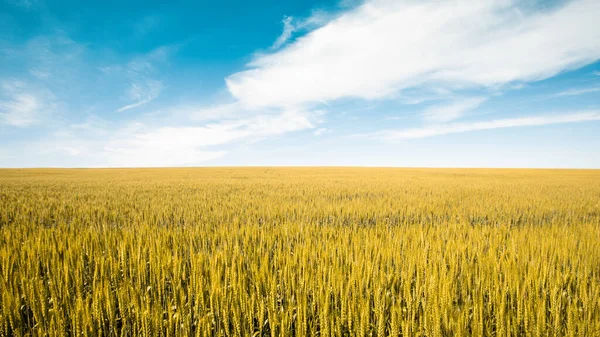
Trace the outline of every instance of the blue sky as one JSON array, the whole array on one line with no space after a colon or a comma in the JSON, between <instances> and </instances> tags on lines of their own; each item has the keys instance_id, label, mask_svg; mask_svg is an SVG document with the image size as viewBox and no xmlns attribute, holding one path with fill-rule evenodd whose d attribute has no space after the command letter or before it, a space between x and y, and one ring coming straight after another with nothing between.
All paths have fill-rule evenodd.
<instances>
[{"instance_id":1,"label":"blue sky","mask_svg":"<svg viewBox=\"0 0 600 337\"><path fill-rule=\"evenodd\" d=\"M600 25L600 2L596 0L546 1L538 0L460 0L274 1L90 1L0 0L0 167L88 167L262 165L313 165L444 167L551 167L600 168Z\"/></svg>"}]
</instances>

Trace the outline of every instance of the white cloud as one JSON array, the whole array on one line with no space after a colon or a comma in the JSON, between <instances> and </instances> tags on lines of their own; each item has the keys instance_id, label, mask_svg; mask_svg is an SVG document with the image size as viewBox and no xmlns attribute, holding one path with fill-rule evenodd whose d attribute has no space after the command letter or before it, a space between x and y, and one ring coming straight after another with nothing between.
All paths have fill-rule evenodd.
<instances>
[{"instance_id":1,"label":"white cloud","mask_svg":"<svg viewBox=\"0 0 600 337\"><path fill-rule=\"evenodd\" d=\"M600 14L600 2L596 0L574 0L549 10L532 12L530 8L519 7L518 2L503 0L477 1L464 0L434 1L402 1L373 0L346 12L280 50L266 55L260 55L249 65L251 69L236 73L226 78L227 87L233 96L249 106L286 106L327 101L348 97L376 99L396 94L404 89L435 85L452 89L468 87L493 87L548 78L562 71L588 64L600 58L600 31L597 27L597 19Z\"/></svg>"},{"instance_id":2,"label":"white cloud","mask_svg":"<svg viewBox=\"0 0 600 337\"><path fill-rule=\"evenodd\" d=\"M160 95L164 87L162 81L159 80L160 72L156 65L167 62L169 56L179 49L180 45L166 45L157 48L147 54L135 58L128 63L126 67L126 74L129 79L131 84L126 94L129 100L134 101L115 110L121 112L141 106L154 100ZM103 73L108 74L122 68L118 67L109 67L100 67L100 69Z\"/></svg>"},{"instance_id":3,"label":"white cloud","mask_svg":"<svg viewBox=\"0 0 600 337\"><path fill-rule=\"evenodd\" d=\"M35 96L23 93L21 94L17 94L8 101L0 101L0 120L5 124L21 127L27 126L38 121L38 114L41 104Z\"/></svg>"},{"instance_id":4,"label":"white cloud","mask_svg":"<svg viewBox=\"0 0 600 337\"><path fill-rule=\"evenodd\" d=\"M109 122L99 116L91 114L81 120L76 122L73 122L68 125L68 128L74 130L79 130L97 132L105 130L109 127Z\"/></svg>"},{"instance_id":5,"label":"white cloud","mask_svg":"<svg viewBox=\"0 0 600 337\"><path fill-rule=\"evenodd\" d=\"M596 71L592 73L595 74L593 75L600 76L600 71Z\"/></svg>"},{"instance_id":6,"label":"white cloud","mask_svg":"<svg viewBox=\"0 0 600 337\"><path fill-rule=\"evenodd\" d=\"M282 21L283 25L283 30L280 36L276 40L271 47L271 49L278 49L291 39L293 33L317 28L325 24L335 17L329 13L315 9L308 18L298 19L291 16L284 16Z\"/></svg>"},{"instance_id":7,"label":"white cloud","mask_svg":"<svg viewBox=\"0 0 600 337\"><path fill-rule=\"evenodd\" d=\"M163 87L162 82L155 80L149 80L142 83L133 83L130 88L128 92L128 97L136 103L126 105L118 109L117 112L122 112L142 105L152 101L158 97Z\"/></svg>"},{"instance_id":8,"label":"white cloud","mask_svg":"<svg viewBox=\"0 0 600 337\"><path fill-rule=\"evenodd\" d=\"M118 148L105 147L101 157L106 158L100 166L111 167L165 167L197 164L221 157L225 155L227 151L204 151L189 147L181 148L176 148L176 150L154 149L146 146L138 146L130 145L130 146Z\"/></svg>"},{"instance_id":9,"label":"white cloud","mask_svg":"<svg viewBox=\"0 0 600 337\"><path fill-rule=\"evenodd\" d=\"M235 118L245 114L248 115L243 106L238 101L233 103L227 103L209 106L186 105L171 107L168 112L172 115L181 114L194 121L199 121L218 120Z\"/></svg>"},{"instance_id":10,"label":"white cloud","mask_svg":"<svg viewBox=\"0 0 600 337\"><path fill-rule=\"evenodd\" d=\"M134 125L125 130L119 130L113 138L103 146L102 150L105 161L110 166L173 166L194 164L224 156L228 151L217 147L241 141L255 141L262 138L280 135L289 132L314 128L312 120L314 113L289 110L276 115L260 115L245 119L239 119L207 124L201 126L148 128L138 125Z\"/></svg>"},{"instance_id":11,"label":"white cloud","mask_svg":"<svg viewBox=\"0 0 600 337\"><path fill-rule=\"evenodd\" d=\"M50 72L46 70L38 68L31 68L30 70L29 68L29 73L33 76L40 79L48 79L50 76Z\"/></svg>"},{"instance_id":12,"label":"white cloud","mask_svg":"<svg viewBox=\"0 0 600 337\"><path fill-rule=\"evenodd\" d=\"M329 129L325 128L320 128L316 130L312 133L316 136L319 136L325 133L330 131Z\"/></svg>"},{"instance_id":13,"label":"white cloud","mask_svg":"<svg viewBox=\"0 0 600 337\"><path fill-rule=\"evenodd\" d=\"M577 96L591 93L595 93L600 92L600 87L589 87L591 88L586 88L572 89L561 92L555 95L557 96Z\"/></svg>"},{"instance_id":14,"label":"white cloud","mask_svg":"<svg viewBox=\"0 0 600 337\"><path fill-rule=\"evenodd\" d=\"M460 118L465 114L479 106L488 99L484 97L471 97L473 98L468 98L456 100L448 104L442 104L429 107L423 111L422 116L425 120L432 122L448 122Z\"/></svg>"},{"instance_id":15,"label":"white cloud","mask_svg":"<svg viewBox=\"0 0 600 337\"><path fill-rule=\"evenodd\" d=\"M30 75L42 81L63 84L68 80L75 80L82 75L84 59L83 58L86 52L86 47L74 41L60 31L57 35L46 35L38 36L27 41L24 46L23 50L18 53L27 61L29 67L28 71Z\"/></svg>"},{"instance_id":16,"label":"white cloud","mask_svg":"<svg viewBox=\"0 0 600 337\"><path fill-rule=\"evenodd\" d=\"M590 111L588 112L582 112L558 115L548 115L500 119L488 121L461 123L455 123L434 125L420 128L415 128L403 130L391 130L378 132L370 135L379 138L387 140L402 140L424 138L448 134L462 133L466 132L504 128L534 126L538 126L554 124L575 123L589 121L596 121L600 120L600 111Z\"/></svg>"},{"instance_id":17,"label":"white cloud","mask_svg":"<svg viewBox=\"0 0 600 337\"><path fill-rule=\"evenodd\" d=\"M116 110L118 112L122 112L131 109L135 108L151 101L153 99L150 99L146 100L138 101L138 102L126 105Z\"/></svg>"},{"instance_id":18,"label":"white cloud","mask_svg":"<svg viewBox=\"0 0 600 337\"><path fill-rule=\"evenodd\" d=\"M18 81L4 81L0 86L2 90L0 91L2 99L0 99L0 123L18 127L26 127L39 122L48 114L54 111L55 107L50 94L30 87L26 83Z\"/></svg>"},{"instance_id":19,"label":"white cloud","mask_svg":"<svg viewBox=\"0 0 600 337\"><path fill-rule=\"evenodd\" d=\"M65 152L67 154L71 156L77 156L81 153L81 149L78 148L73 146L58 146L57 145L56 150Z\"/></svg>"},{"instance_id":20,"label":"white cloud","mask_svg":"<svg viewBox=\"0 0 600 337\"><path fill-rule=\"evenodd\" d=\"M60 158L51 160L53 166L118 167L154 167L196 165L224 156L235 145L255 142L265 138L274 137L290 132L313 129L318 121L321 111L289 110L276 113L254 115L250 117L229 119L197 125L184 126L180 123L170 126L161 126L161 122L150 124L146 122L132 122L120 127L92 116L81 123L71 124L67 131L57 132L47 139L28 146L27 153L42 158Z\"/></svg>"},{"instance_id":21,"label":"white cloud","mask_svg":"<svg viewBox=\"0 0 600 337\"><path fill-rule=\"evenodd\" d=\"M287 16L282 20L283 26L283 30L282 34L278 37L272 46L273 49L278 49L290 39L295 28L294 27L292 23L293 18L289 16Z\"/></svg>"}]
</instances>

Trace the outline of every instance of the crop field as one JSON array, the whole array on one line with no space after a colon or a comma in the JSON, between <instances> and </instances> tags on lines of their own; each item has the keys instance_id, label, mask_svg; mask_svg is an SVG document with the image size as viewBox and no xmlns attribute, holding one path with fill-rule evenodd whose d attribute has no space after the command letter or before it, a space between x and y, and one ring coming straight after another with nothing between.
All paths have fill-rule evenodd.
<instances>
[{"instance_id":1,"label":"crop field","mask_svg":"<svg viewBox=\"0 0 600 337\"><path fill-rule=\"evenodd\" d=\"M506 170L331 168L192 168L188 169L64 169L0 170L0 336L478 336L600 336L600 170Z\"/></svg>"}]
</instances>

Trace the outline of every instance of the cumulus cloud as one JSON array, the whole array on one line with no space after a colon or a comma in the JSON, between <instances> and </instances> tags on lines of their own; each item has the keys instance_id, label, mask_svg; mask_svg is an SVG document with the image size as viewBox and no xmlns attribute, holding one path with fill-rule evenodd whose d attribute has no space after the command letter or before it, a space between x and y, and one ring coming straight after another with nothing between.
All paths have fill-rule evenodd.
<instances>
[{"instance_id":1,"label":"cumulus cloud","mask_svg":"<svg viewBox=\"0 0 600 337\"><path fill-rule=\"evenodd\" d=\"M246 104L259 107L270 106L286 106L327 101L350 97L366 99L377 99L397 94L406 89L434 85L447 88L482 87L494 87L520 82L535 81L550 77L560 72L590 63L600 58L600 32L597 28L597 17L600 12L600 2L596 0L574 0L546 10L534 10L519 5L519 2L502 0L478 1L458 0L442 1L402 1L373 0L346 12L276 52L259 56L249 64L250 69L226 77L226 85L233 96Z\"/></svg>"},{"instance_id":2,"label":"cumulus cloud","mask_svg":"<svg viewBox=\"0 0 600 337\"><path fill-rule=\"evenodd\" d=\"M554 124L575 123L589 121L596 121L600 120L600 111L589 111L585 112L580 112L557 115L547 115L499 119L489 121L485 121L464 123L456 123L433 125L420 128L416 128L401 130L390 130L378 132L370 135L376 138L387 140L403 140L425 138L442 135L494 129L533 126L538 126Z\"/></svg>"}]
</instances>

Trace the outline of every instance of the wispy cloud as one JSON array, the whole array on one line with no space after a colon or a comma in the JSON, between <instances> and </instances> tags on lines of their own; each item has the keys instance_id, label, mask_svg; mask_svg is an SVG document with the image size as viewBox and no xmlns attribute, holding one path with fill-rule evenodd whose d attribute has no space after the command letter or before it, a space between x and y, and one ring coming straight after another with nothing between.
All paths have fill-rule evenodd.
<instances>
[{"instance_id":1,"label":"wispy cloud","mask_svg":"<svg viewBox=\"0 0 600 337\"><path fill-rule=\"evenodd\" d=\"M41 2L40 0L7 0L8 3L28 9L33 9L37 4Z\"/></svg>"},{"instance_id":2,"label":"wispy cloud","mask_svg":"<svg viewBox=\"0 0 600 337\"><path fill-rule=\"evenodd\" d=\"M271 47L271 49L278 49L281 47L292 38L293 33L318 28L334 18L333 14L319 10L315 10L308 18L295 18L291 16L284 16L283 21L282 19L283 29L281 35L276 40Z\"/></svg>"},{"instance_id":3,"label":"wispy cloud","mask_svg":"<svg viewBox=\"0 0 600 337\"><path fill-rule=\"evenodd\" d=\"M158 97L163 87L162 82L155 80L149 80L145 82L133 83L128 92L128 97L136 103L126 105L118 109L117 112L122 112L127 110L132 109L150 102Z\"/></svg>"},{"instance_id":4,"label":"wispy cloud","mask_svg":"<svg viewBox=\"0 0 600 337\"><path fill-rule=\"evenodd\" d=\"M33 76L40 79L48 79L50 76L50 72L47 70L46 70L39 68L31 68L30 70L29 68L29 73Z\"/></svg>"},{"instance_id":5,"label":"wispy cloud","mask_svg":"<svg viewBox=\"0 0 600 337\"><path fill-rule=\"evenodd\" d=\"M587 94L600 92L600 87L591 87L587 88L584 88L572 89L560 92L555 95L556 96L560 97L561 96L577 96Z\"/></svg>"},{"instance_id":6,"label":"wispy cloud","mask_svg":"<svg viewBox=\"0 0 600 337\"><path fill-rule=\"evenodd\" d=\"M312 133L316 136L319 136L323 134L332 131L327 128L320 128L316 130Z\"/></svg>"},{"instance_id":7,"label":"wispy cloud","mask_svg":"<svg viewBox=\"0 0 600 337\"><path fill-rule=\"evenodd\" d=\"M12 126L21 127L26 127L39 122L47 115L54 110L54 105L50 100L49 93L40 91L30 87L23 82L17 81L4 81L0 87L2 90L0 91L2 99L0 99L0 123Z\"/></svg>"},{"instance_id":8,"label":"wispy cloud","mask_svg":"<svg viewBox=\"0 0 600 337\"><path fill-rule=\"evenodd\" d=\"M290 39L295 28L292 24L293 17L287 16L282 20L283 26L283 31L281 35L275 41L272 46L273 49L278 49Z\"/></svg>"},{"instance_id":9,"label":"wispy cloud","mask_svg":"<svg viewBox=\"0 0 600 337\"><path fill-rule=\"evenodd\" d=\"M23 93L21 94L16 94L10 101L0 101L0 121L5 124L21 127L27 126L32 124L38 122L38 115L41 104L35 96Z\"/></svg>"},{"instance_id":10,"label":"wispy cloud","mask_svg":"<svg viewBox=\"0 0 600 337\"><path fill-rule=\"evenodd\" d=\"M401 130L390 130L378 132L368 135L370 136L386 140L403 140L424 138L442 135L503 128L538 126L554 124L575 123L600 120L600 111L589 111L587 112L581 112L558 115L549 115L499 119L488 121L461 123L440 124L420 128L416 128Z\"/></svg>"},{"instance_id":11,"label":"wispy cloud","mask_svg":"<svg viewBox=\"0 0 600 337\"><path fill-rule=\"evenodd\" d=\"M286 106L328 101L344 98L378 99L396 94L406 89L434 85L447 88L484 87L490 88L544 79L563 71L591 63L600 58L600 31L596 28L600 4L597 0L573 0L543 11L535 11L514 1L494 0L478 2L463 0L441 2L432 0L403 2L372 0L342 14L280 50L267 55L260 55L248 65L252 68L226 77L227 87L233 96L248 105L263 106Z\"/></svg>"},{"instance_id":12,"label":"wispy cloud","mask_svg":"<svg viewBox=\"0 0 600 337\"><path fill-rule=\"evenodd\" d=\"M461 118L470 111L478 107L488 99L484 97L473 97L469 98L459 99L446 104L442 104L429 107L423 111L422 116L425 120L432 122L447 122Z\"/></svg>"},{"instance_id":13,"label":"wispy cloud","mask_svg":"<svg viewBox=\"0 0 600 337\"><path fill-rule=\"evenodd\" d=\"M162 91L164 86L160 78L161 73L159 69L156 65L165 63L171 55L179 49L180 45L166 45L155 49L148 54L137 57L128 63L125 69L126 74L131 82L131 84L126 94L128 99L133 102L125 105L115 110L118 112L126 111L148 103L158 98ZM99 70L105 73L109 73L114 71L115 67L104 67ZM121 69L118 66L116 69Z\"/></svg>"},{"instance_id":14,"label":"wispy cloud","mask_svg":"<svg viewBox=\"0 0 600 337\"><path fill-rule=\"evenodd\" d=\"M146 121L133 121L124 125L114 124L92 116L82 122L70 125L69 130L54 134L51 138L30 146L28 150L32 155L47 156L57 155L68 156L68 160L63 159L57 165L105 167L154 167L196 165L224 156L236 144L251 143L267 138L280 136L286 133L313 129L318 121L319 111L286 110L266 115L260 114L245 118L236 118L200 124L194 123L185 124L180 123L170 126L163 126L161 120L151 124Z\"/></svg>"},{"instance_id":15,"label":"wispy cloud","mask_svg":"<svg viewBox=\"0 0 600 337\"><path fill-rule=\"evenodd\" d=\"M195 101L187 105L157 106L152 112L144 111L133 119L129 113L107 119L100 117L107 111L127 112L156 100L162 93L165 87L162 74L163 67L169 63L171 55L178 50L179 45L164 46L130 59L117 59L111 63L94 60L77 43L62 35L57 37L38 37L15 49L23 55L32 50L35 55L26 65L24 73L35 85L20 81L4 82L0 92L0 124L21 127L39 125L43 128L36 140L28 140L4 150L9 158L22 158L13 148L25 148L34 156L38 156L54 166L174 166L199 164L225 155L237 144L250 143L296 131L314 129L320 122L321 111L296 107L271 107L251 110L242 102L229 99L228 103L212 105ZM90 101L95 95L83 98L66 88L87 82L71 75L80 71L92 82L100 81L104 84L114 84L115 91L106 90L118 97L116 90L122 91L121 106L116 109L117 101L101 102ZM74 103L85 102L80 106L61 104L59 110L50 92L49 87L56 88L60 99L75 98ZM72 70L65 66L69 62L77 63L77 67ZM34 162L24 158L20 165ZM59 116L58 111L65 111L65 115ZM63 52L66 56L64 61L60 56Z\"/></svg>"},{"instance_id":16,"label":"wispy cloud","mask_svg":"<svg viewBox=\"0 0 600 337\"><path fill-rule=\"evenodd\" d=\"M29 74L42 81L49 81L59 83L76 79L77 76L81 76L82 67L84 62L83 57L86 52L85 46L76 42L62 32L52 35L44 35L33 38L28 41L21 52L23 58L26 59L29 66Z\"/></svg>"},{"instance_id":17,"label":"wispy cloud","mask_svg":"<svg viewBox=\"0 0 600 337\"><path fill-rule=\"evenodd\" d=\"M150 128L144 126L132 127L128 130L121 130L107 143L103 146L102 151L105 161L111 166L156 166L187 165L202 162L220 157L226 154L227 150L218 147L224 145L242 141L255 141L262 138L275 136L290 132L314 128L312 112L290 110L274 115L260 115L244 119L235 119L195 126L181 126Z\"/></svg>"}]
</instances>

